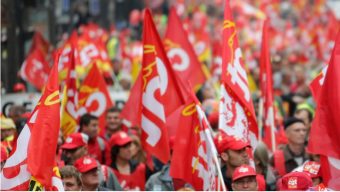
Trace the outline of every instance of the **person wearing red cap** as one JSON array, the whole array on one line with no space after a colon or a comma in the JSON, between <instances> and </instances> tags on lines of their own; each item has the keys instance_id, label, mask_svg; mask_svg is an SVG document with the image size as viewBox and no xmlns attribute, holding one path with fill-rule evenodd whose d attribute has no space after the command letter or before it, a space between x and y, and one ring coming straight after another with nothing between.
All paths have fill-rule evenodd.
<instances>
[{"instance_id":1,"label":"person wearing red cap","mask_svg":"<svg viewBox=\"0 0 340 192\"><path fill-rule=\"evenodd\" d=\"M106 111L106 121L105 138L108 142L113 134L121 130L122 123L122 119L120 117L121 110L117 107L112 107Z\"/></svg>"},{"instance_id":2,"label":"person wearing red cap","mask_svg":"<svg viewBox=\"0 0 340 192\"><path fill-rule=\"evenodd\" d=\"M73 165L76 160L88 155L88 149L87 151L88 145L88 137L86 134L82 133L73 133L66 138L65 142L61 147L63 151L63 159L67 165ZM100 185L108 188L112 190L122 190L116 176L113 172L111 168L105 165L101 165L98 161L97 163L99 168L99 178L101 182L101 184Z\"/></svg>"},{"instance_id":3,"label":"person wearing red cap","mask_svg":"<svg viewBox=\"0 0 340 192\"><path fill-rule=\"evenodd\" d=\"M109 143L110 147L111 161L110 165L114 170L115 174L117 177L121 185L124 190L145 190L145 183L147 178L149 174L144 163L139 163L132 160L132 156L131 147L132 139L128 135L128 134L122 131L119 131L111 136Z\"/></svg>"},{"instance_id":4,"label":"person wearing red cap","mask_svg":"<svg viewBox=\"0 0 340 192\"><path fill-rule=\"evenodd\" d=\"M17 82L19 83L14 84L13 88L13 92L17 93L21 93L19 92L24 93L26 92L26 87L23 83Z\"/></svg>"},{"instance_id":5,"label":"person wearing red cap","mask_svg":"<svg viewBox=\"0 0 340 192\"><path fill-rule=\"evenodd\" d=\"M280 191L305 191L312 187L313 185L312 179L311 178L307 173L303 172L292 172L283 176L278 182L278 187Z\"/></svg>"},{"instance_id":6,"label":"person wearing red cap","mask_svg":"<svg viewBox=\"0 0 340 192\"><path fill-rule=\"evenodd\" d=\"M232 190L235 191L256 191L258 190L258 186L256 177L256 173L254 168L248 165L242 165L238 167L237 167L234 172L232 176Z\"/></svg>"},{"instance_id":7,"label":"person wearing red cap","mask_svg":"<svg viewBox=\"0 0 340 192\"><path fill-rule=\"evenodd\" d=\"M96 159L86 156L81 158L80 158L75 162L74 166L81 174L82 186L82 190L85 191L110 191L110 189L103 187L98 184L100 183L99 176L99 168Z\"/></svg>"},{"instance_id":8,"label":"person wearing red cap","mask_svg":"<svg viewBox=\"0 0 340 192\"><path fill-rule=\"evenodd\" d=\"M302 171L309 174L313 182L313 186L317 186L321 184L322 184L321 168L321 164L319 162L313 161L308 161L304 163L302 167Z\"/></svg>"},{"instance_id":9,"label":"person wearing red cap","mask_svg":"<svg viewBox=\"0 0 340 192\"><path fill-rule=\"evenodd\" d=\"M284 124L285 132L288 142L281 150L277 150L274 152L270 163L271 163L278 172L280 176L282 176L290 172L296 168L301 165L310 158L305 149L305 140L307 132L307 128L303 120L299 119L295 117L290 117L285 120Z\"/></svg>"},{"instance_id":10,"label":"person wearing red cap","mask_svg":"<svg viewBox=\"0 0 340 192\"><path fill-rule=\"evenodd\" d=\"M224 165L221 169L224 181L228 190L232 190L232 185L231 187L232 179L232 175L235 169L240 166L244 164L249 164L249 156L247 152L247 148L251 146L246 142L233 136L230 136L226 134L222 133L220 133L217 137L216 144L218 152Z\"/></svg>"},{"instance_id":11,"label":"person wearing red cap","mask_svg":"<svg viewBox=\"0 0 340 192\"><path fill-rule=\"evenodd\" d=\"M80 133L72 133L74 134L70 134L66 139L63 145L61 145L61 148L63 153L62 157L66 165L73 165L76 160L82 157L88 153L87 149L88 137L86 134Z\"/></svg>"},{"instance_id":12,"label":"person wearing red cap","mask_svg":"<svg viewBox=\"0 0 340 192\"><path fill-rule=\"evenodd\" d=\"M60 169L60 174L63 184L65 191L81 191L82 187L82 183L79 171L73 166L69 165L66 165Z\"/></svg>"},{"instance_id":13,"label":"person wearing red cap","mask_svg":"<svg viewBox=\"0 0 340 192\"><path fill-rule=\"evenodd\" d=\"M88 145L88 153L93 157L99 161L101 163L105 163L106 156L105 158L105 156L108 146L105 140L98 136L99 122L97 117L87 113L82 116L81 117L79 123L80 129L79 127L79 132L81 132L87 134L89 138Z\"/></svg>"}]
</instances>

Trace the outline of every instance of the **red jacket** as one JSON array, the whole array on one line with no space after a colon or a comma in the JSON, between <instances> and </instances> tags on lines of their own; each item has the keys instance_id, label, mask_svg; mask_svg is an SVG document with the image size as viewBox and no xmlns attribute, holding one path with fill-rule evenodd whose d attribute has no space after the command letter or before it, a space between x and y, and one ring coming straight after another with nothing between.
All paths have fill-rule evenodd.
<instances>
[{"instance_id":1,"label":"red jacket","mask_svg":"<svg viewBox=\"0 0 340 192\"><path fill-rule=\"evenodd\" d=\"M89 140L88 145L88 154L92 157L98 160L101 164L105 164L106 154L106 150L108 147L108 146L107 142L103 139L101 137L97 136L96 138L92 139Z\"/></svg>"}]
</instances>

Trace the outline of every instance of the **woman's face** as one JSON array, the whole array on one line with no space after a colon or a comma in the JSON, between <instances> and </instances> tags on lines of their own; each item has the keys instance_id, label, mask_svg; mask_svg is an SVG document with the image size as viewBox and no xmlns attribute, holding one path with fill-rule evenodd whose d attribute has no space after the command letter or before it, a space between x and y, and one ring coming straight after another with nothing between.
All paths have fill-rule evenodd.
<instances>
[{"instance_id":1,"label":"woman's face","mask_svg":"<svg viewBox=\"0 0 340 192\"><path fill-rule=\"evenodd\" d=\"M133 157L138 154L138 153L140 150L141 149L139 144L138 141L133 141L131 144L131 149L130 147L132 157Z\"/></svg>"}]
</instances>

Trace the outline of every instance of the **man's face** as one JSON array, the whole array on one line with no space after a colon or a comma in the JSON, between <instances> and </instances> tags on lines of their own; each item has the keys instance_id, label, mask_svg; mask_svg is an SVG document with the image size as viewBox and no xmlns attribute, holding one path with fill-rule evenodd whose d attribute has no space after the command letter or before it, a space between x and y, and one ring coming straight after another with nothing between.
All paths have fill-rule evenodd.
<instances>
[{"instance_id":1,"label":"man's face","mask_svg":"<svg viewBox=\"0 0 340 192\"><path fill-rule=\"evenodd\" d=\"M85 146L81 146L83 147L79 147L74 149L65 149L64 148L63 153L66 158L65 160L64 158L65 164L69 165L73 165L75 161L81 157L82 157L87 154L86 148Z\"/></svg>"},{"instance_id":2,"label":"man's face","mask_svg":"<svg viewBox=\"0 0 340 192\"><path fill-rule=\"evenodd\" d=\"M62 179L63 183L63 184L65 191L80 191L81 189L81 184L76 181L78 180L74 177L67 177Z\"/></svg>"},{"instance_id":3,"label":"man's face","mask_svg":"<svg viewBox=\"0 0 340 192\"><path fill-rule=\"evenodd\" d=\"M96 137L98 133L99 125L99 124L98 120L94 119L92 119L88 125L83 125L82 130L82 132L88 135L91 139Z\"/></svg>"},{"instance_id":4,"label":"man's face","mask_svg":"<svg viewBox=\"0 0 340 192\"><path fill-rule=\"evenodd\" d=\"M86 186L88 188L94 188L98 187L99 183L99 175L98 177L99 173L98 168L95 168L87 172L81 174L81 178L83 183L83 186Z\"/></svg>"},{"instance_id":5,"label":"man's face","mask_svg":"<svg viewBox=\"0 0 340 192\"><path fill-rule=\"evenodd\" d=\"M119 158L120 158L127 161L130 160L131 160L132 156L131 146L131 142L123 146L119 149L119 153L118 154Z\"/></svg>"},{"instance_id":6,"label":"man's face","mask_svg":"<svg viewBox=\"0 0 340 192\"><path fill-rule=\"evenodd\" d=\"M232 183L232 187L234 191L257 191L258 189L257 181L256 180L256 176L247 176L249 177L244 177L236 180Z\"/></svg>"},{"instance_id":7,"label":"man's face","mask_svg":"<svg viewBox=\"0 0 340 192\"><path fill-rule=\"evenodd\" d=\"M119 116L119 112L110 112L108 113L107 113L106 117L106 121L107 129L110 129L112 131L118 131L116 130L120 129L121 123L122 121L120 117Z\"/></svg>"},{"instance_id":8,"label":"man's face","mask_svg":"<svg viewBox=\"0 0 340 192\"><path fill-rule=\"evenodd\" d=\"M227 162L228 164L234 167L236 167L240 166L244 164L249 164L249 158L248 154L246 150L247 149L246 147L240 150L228 150L227 153L228 157Z\"/></svg>"},{"instance_id":9,"label":"man's face","mask_svg":"<svg viewBox=\"0 0 340 192\"><path fill-rule=\"evenodd\" d=\"M304 144L307 132L307 128L306 127L303 123L299 122L297 122L293 124L286 128L285 132L289 143L296 144Z\"/></svg>"}]
</instances>

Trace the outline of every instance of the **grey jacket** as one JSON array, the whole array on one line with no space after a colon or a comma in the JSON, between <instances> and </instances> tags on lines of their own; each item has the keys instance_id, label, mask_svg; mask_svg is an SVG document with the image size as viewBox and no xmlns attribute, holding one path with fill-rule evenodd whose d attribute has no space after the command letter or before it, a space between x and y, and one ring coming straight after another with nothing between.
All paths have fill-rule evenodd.
<instances>
[{"instance_id":1,"label":"grey jacket","mask_svg":"<svg viewBox=\"0 0 340 192\"><path fill-rule=\"evenodd\" d=\"M150 191L174 191L173 183L172 178L169 174L170 168L169 162L168 164L164 165L162 169L158 172L152 175L151 175L146 184L145 189L145 190Z\"/></svg>"}]
</instances>

